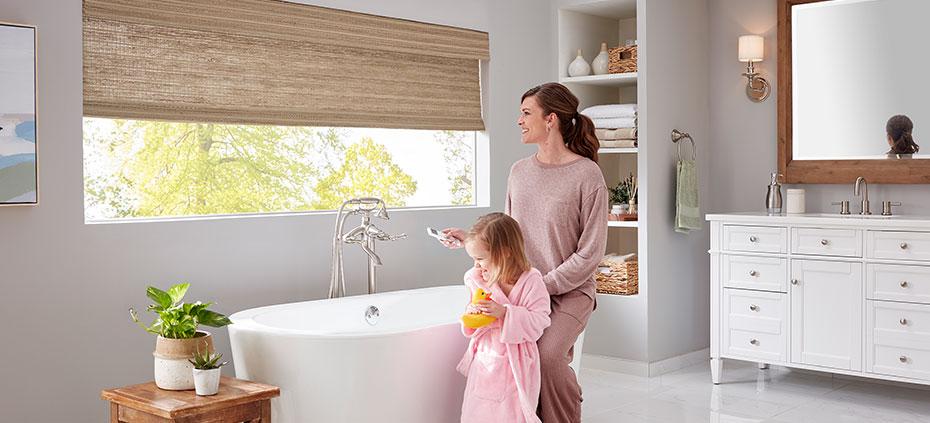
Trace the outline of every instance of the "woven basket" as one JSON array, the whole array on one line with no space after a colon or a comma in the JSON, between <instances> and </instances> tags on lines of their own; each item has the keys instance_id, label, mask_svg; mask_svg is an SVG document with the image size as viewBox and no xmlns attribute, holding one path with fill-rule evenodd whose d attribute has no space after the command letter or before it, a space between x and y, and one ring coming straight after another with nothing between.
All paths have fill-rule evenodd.
<instances>
[{"instance_id":1,"label":"woven basket","mask_svg":"<svg viewBox=\"0 0 930 423\"><path fill-rule=\"evenodd\" d=\"M599 293L619 295L634 295L638 293L638 261L618 262L604 259L599 266L599 270L596 274L596 291ZM607 271L605 274L602 269Z\"/></svg>"},{"instance_id":2,"label":"woven basket","mask_svg":"<svg viewBox=\"0 0 930 423\"><path fill-rule=\"evenodd\" d=\"M612 74L619 73L624 73L637 72L637 46L635 45L610 48L608 52L609 57L608 68L608 73Z\"/></svg>"}]
</instances>

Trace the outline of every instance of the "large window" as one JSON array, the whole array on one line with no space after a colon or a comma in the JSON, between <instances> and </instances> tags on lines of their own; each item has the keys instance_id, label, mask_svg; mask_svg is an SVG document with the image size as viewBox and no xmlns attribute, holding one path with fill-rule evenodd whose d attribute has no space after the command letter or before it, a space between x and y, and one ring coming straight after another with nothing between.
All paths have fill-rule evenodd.
<instances>
[{"instance_id":1,"label":"large window","mask_svg":"<svg viewBox=\"0 0 930 423\"><path fill-rule=\"evenodd\" d=\"M376 196L384 199L390 207L431 207L475 204L475 156L476 131L466 131L342 128L192 123L94 118L84 118L84 176L86 221L99 221L118 219L335 210L346 199L363 196Z\"/></svg>"}]
</instances>

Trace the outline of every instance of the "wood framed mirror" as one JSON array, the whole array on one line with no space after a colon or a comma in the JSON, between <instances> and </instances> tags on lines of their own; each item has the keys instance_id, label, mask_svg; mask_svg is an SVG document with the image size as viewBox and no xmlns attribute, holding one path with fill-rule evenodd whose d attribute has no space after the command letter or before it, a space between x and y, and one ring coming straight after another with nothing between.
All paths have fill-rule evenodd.
<instances>
[{"instance_id":1,"label":"wood framed mirror","mask_svg":"<svg viewBox=\"0 0 930 423\"><path fill-rule=\"evenodd\" d=\"M778 0L778 93L778 167L788 183L852 184L859 175L874 183L897 184L930 184L930 143L919 151L921 129L930 138L930 108L924 105L927 97L923 74L930 64L930 56L923 45L930 34L926 22L930 16L930 3L925 0ZM890 127L897 139L889 141L887 128L891 117L904 114L909 120L895 119ZM901 149L907 143L909 150Z\"/></svg>"}]
</instances>

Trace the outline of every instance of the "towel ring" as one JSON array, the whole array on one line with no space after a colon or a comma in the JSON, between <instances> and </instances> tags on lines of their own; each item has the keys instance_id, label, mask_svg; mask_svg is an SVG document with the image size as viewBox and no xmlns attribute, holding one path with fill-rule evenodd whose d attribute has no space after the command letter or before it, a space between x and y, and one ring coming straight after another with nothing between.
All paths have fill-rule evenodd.
<instances>
[{"instance_id":1,"label":"towel ring","mask_svg":"<svg viewBox=\"0 0 930 423\"><path fill-rule=\"evenodd\" d=\"M672 142L677 144L678 148L678 160L682 162L681 147L681 143L678 142L682 139L688 139L691 143L692 161L696 160L696 149L694 141L692 137L688 133L673 129L671 133L671 138Z\"/></svg>"}]
</instances>

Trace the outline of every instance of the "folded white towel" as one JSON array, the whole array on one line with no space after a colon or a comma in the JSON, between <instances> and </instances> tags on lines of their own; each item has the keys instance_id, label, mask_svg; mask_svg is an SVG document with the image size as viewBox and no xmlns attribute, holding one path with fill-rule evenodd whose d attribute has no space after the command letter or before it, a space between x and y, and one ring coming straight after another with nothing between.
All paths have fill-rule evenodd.
<instances>
[{"instance_id":1,"label":"folded white towel","mask_svg":"<svg viewBox=\"0 0 930 423\"><path fill-rule=\"evenodd\" d=\"M633 128L637 126L636 118L632 117L625 117L623 118L604 118L592 119L596 129L597 128L605 129L628 128Z\"/></svg>"},{"instance_id":2,"label":"folded white towel","mask_svg":"<svg viewBox=\"0 0 930 423\"><path fill-rule=\"evenodd\" d=\"M637 104L607 104L603 105L592 106L584 109L581 113L592 119L607 118L635 117L637 113Z\"/></svg>"}]
</instances>

